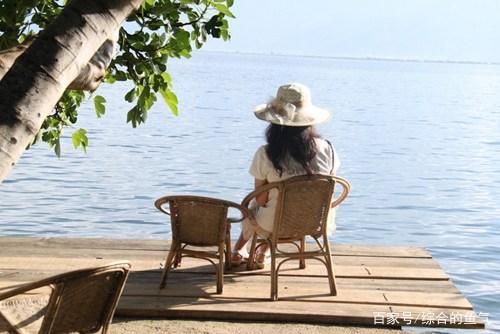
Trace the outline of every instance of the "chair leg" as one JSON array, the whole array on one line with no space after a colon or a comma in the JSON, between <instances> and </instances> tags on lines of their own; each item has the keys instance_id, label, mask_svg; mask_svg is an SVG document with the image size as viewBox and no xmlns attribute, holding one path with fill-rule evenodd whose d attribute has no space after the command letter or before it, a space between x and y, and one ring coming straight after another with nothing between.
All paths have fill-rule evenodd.
<instances>
[{"instance_id":1,"label":"chair leg","mask_svg":"<svg viewBox=\"0 0 500 334\"><path fill-rule=\"evenodd\" d=\"M333 297L337 295L336 282L335 275L333 267L333 263L329 242L326 236L323 238L324 246L324 253L325 259L328 275L330 289L330 293Z\"/></svg>"},{"instance_id":2,"label":"chair leg","mask_svg":"<svg viewBox=\"0 0 500 334\"><path fill-rule=\"evenodd\" d=\"M175 255L173 262L173 268L177 268L181 266L182 255L180 249L178 249L177 253Z\"/></svg>"},{"instance_id":3,"label":"chair leg","mask_svg":"<svg viewBox=\"0 0 500 334\"><path fill-rule=\"evenodd\" d=\"M1 333L23 334L23 332L19 332L21 331L17 329L7 318L3 316L1 312L0 313L0 327Z\"/></svg>"},{"instance_id":4,"label":"chair leg","mask_svg":"<svg viewBox=\"0 0 500 334\"><path fill-rule=\"evenodd\" d=\"M166 259L165 265L162 273L161 280L159 288L162 289L166 286L166 284L168 273L171 268L174 261L175 260L173 259L178 257L178 252L180 251L179 247L179 243L175 241L173 241L171 247L171 248Z\"/></svg>"},{"instance_id":5,"label":"chair leg","mask_svg":"<svg viewBox=\"0 0 500 334\"><path fill-rule=\"evenodd\" d=\"M254 270L255 261L256 251L257 236L255 233L252 238L252 240L250 248L249 256L247 264L247 270Z\"/></svg>"},{"instance_id":6,"label":"chair leg","mask_svg":"<svg viewBox=\"0 0 500 334\"><path fill-rule=\"evenodd\" d=\"M271 300L274 301L278 300L278 275L276 263L276 245L274 245L270 240L269 243L271 250Z\"/></svg>"},{"instance_id":7,"label":"chair leg","mask_svg":"<svg viewBox=\"0 0 500 334\"><path fill-rule=\"evenodd\" d=\"M300 251L302 254L306 251L305 236L300 240ZM299 261L299 269L305 269L306 267L305 263L305 259L303 258L302 257Z\"/></svg>"},{"instance_id":8,"label":"chair leg","mask_svg":"<svg viewBox=\"0 0 500 334\"><path fill-rule=\"evenodd\" d=\"M223 290L224 270L224 253L225 243L223 243L219 245L219 260L217 272L217 288L216 293L218 294L222 294Z\"/></svg>"},{"instance_id":9,"label":"chair leg","mask_svg":"<svg viewBox=\"0 0 500 334\"><path fill-rule=\"evenodd\" d=\"M231 226L228 222L226 229L225 248L225 262L226 270L228 270L228 271L232 269L232 265L231 261L232 257L231 240L230 231Z\"/></svg>"}]
</instances>

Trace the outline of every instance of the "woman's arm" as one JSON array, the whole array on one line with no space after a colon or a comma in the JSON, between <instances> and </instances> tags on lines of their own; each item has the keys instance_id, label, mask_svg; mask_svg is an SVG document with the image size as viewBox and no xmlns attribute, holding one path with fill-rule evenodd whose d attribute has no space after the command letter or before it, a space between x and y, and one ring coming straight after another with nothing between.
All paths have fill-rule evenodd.
<instances>
[{"instance_id":1,"label":"woman's arm","mask_svg":"<svg viewBox=\"0 0 500 334\"><path fill-rule=\"evenodd\" d=\"M268 192L266 192L259 194L256 198L256 203L257 201L258 205L264 207L266 204L268 200ZM255 189L268 183L266 180L255 179Z\"/></svg>"}]
</instances>

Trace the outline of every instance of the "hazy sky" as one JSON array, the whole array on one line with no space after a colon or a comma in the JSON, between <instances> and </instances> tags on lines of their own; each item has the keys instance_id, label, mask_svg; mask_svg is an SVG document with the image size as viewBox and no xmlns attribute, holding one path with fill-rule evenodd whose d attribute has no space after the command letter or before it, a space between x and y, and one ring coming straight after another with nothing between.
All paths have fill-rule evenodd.
<instances>
[{"instance_id":1,"label":"hazy sky","mask_svg":"<svg viewBox=\"0 0 500 334\"><path fill-rule=\"evenodd\" d=\"M500 61L500 0L308 0L235 0L233 11L237 18L231 21L232 40L228 43L210 42L205 49L212 50L310 55L401 58L453 60Z\"/></svg>"}]
</instances>

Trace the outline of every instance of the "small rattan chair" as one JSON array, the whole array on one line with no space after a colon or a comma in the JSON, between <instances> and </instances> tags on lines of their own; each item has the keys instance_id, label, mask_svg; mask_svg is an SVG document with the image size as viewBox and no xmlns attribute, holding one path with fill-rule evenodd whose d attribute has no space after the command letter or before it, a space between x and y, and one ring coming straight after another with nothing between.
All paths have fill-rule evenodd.
<instances>
[{"instance_id":1,"label":"small rattan chair","mask_svg":"<svg viewBox=\"0 0 500 334\"><path fill-rule=\"evenodd\" d=\"M182 257L191 257L205 259L215 266L217 281L217 294L222 294L223 288L224 262L229 270L231 266L231 256L230 223L240 221L248 215L246 209L236 203L219 199L197 196L166 196L156 200L155 205L159 210L171 216L172 244L167 256L160 283L160 290L166 286L168 273L172 267L177 268L180 264ZM228 208L235 208L241 212L242 217L238 219L228 219ZM217 247L216 251L209 251L205 247ZM195 249L203 246L206 249ZM218 259L218 265L213 261ZM169 209L165 209L168 203ZM226 261L223 260L226 255Z\"/></svg>"},{"instance_id":2,"label":"small rattan chair","mask_svg":"<svg viewBox=\"0 0 500 334\"><path fill-rule=\"evenodd\" d=\"M1 288L8 291L0 293L0 316L9 328L9 332L21 333L59 334L64 333L97 333L100 329L102 333L107 333L108 327L111 321L130 269L130 262L118 262L94 268L76 270L11 288ZM49 295L33 293L28 293L47 286L51 291Z\"/></svg>"},{"instance_id":3,"label":"small rattan chair","mask_svg":"<svg viewBox=\"0 0 500 334\"><path fill-rule=\"evenodd\" d=\"M328 219L329 209L337 207L347 196L351 186L348 181L340 177L321 175L314 175L310 176L297 176L280 182L270 183L255 190L245 197L241 205L248 208L250 202L260 194L275 189L279 191L274 221L273 231L267 239L259 239L255 234L252 240L247 268L253 270L257 245L265 242L269 243L271 256L271 300L278 300L278 273L282 264L291 260L299 260L299 268L305 268L305 259L314 259L323 263L327 269L331 295L337 295L335 279L328 237ZM317 245L316 249L306 250L305 237L312 237ZM332 201L334 190L336 184L340 184L342 188L341 194ZM297 250L279 249L281 244L293 244Z\"/></svg>"}]
</instances>

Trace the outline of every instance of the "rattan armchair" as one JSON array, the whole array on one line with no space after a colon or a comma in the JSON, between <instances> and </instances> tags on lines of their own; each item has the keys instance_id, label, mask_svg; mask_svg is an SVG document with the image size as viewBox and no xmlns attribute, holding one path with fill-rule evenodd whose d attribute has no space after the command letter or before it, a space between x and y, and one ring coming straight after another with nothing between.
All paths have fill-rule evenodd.
<instances>
[{"instance_id":1,"label":"rattan armchair","mask_svg":"<svg viewBox=\"0 0 500 334\"><path fill-rule=\"evenodd\" d=\"M81 333L97 333L100 329L102 333L107 333L108 327L111 321L130 269L130 262L116 262L108 265L93 268L76 270L18 286L11 289L2 288L5 292L0 292L0 316L11 332L16 333L38 333L42 334ZM45 287L50 289L50 295L29 292Z\"/></svg>"},{"instance_id":2,"label":"rattan armchair","mask_svg":"<svg viewBox=\"0 0 500 334\"><path fill-rule=\"evenodd\" d=\"M267 239L259 239L255 234L252 240L247 268L252 271L254 265L257 243L267 242L270 246L271 260L271 300L278 300L278 273L281 265L290 260L299 260L299 268L305 268L305 259L314 259L321 262L326 266L329 282L331 295L336 295L337 292L328 236L328 216L330 209L336 208L347 196L350 190L350 185L348 181L340 177L321 175L314 175L310 176L298 176L280 182L270 183L258 188L245 197L241 205L248 208L250 202L260 194L275 189L279 192L274 220L273 231ZM317 247L307 251L305 240L306 236L312 238L315 242ZM342 186L342 191L339 196L332 200L336 183ZM279 247L283 244L292 244L296 247L284 249Z\"/></svg>"},{"instance_id":3,"label":"rattan armchair","mask_svg":"<svg viewBox=\"0 0 500 334\"><path fill-rule=\"evenodd\" d=\"M166 196L156 200L155 205L159 210L171 216L172 244L167 256L160 283L160 290L166 286L168 273L172 267L176 268L180 264L182 257L192 257L199 258L209 261L215 267L217 280L217 294L222 294L223 288L224 262L229 270L231 266L231 260L230 223L240 221L248 215L248 211L239 204L219 199L197 196ZM228 218L228 208L235 208L241 212L241 218L235 219ZM209 251L205 247L217 247L215 251ZM227 260L224 261L224 254ZM217 265L214 261L218 261Z\"/></svg>"}]
</instances>

